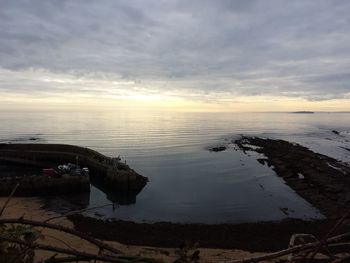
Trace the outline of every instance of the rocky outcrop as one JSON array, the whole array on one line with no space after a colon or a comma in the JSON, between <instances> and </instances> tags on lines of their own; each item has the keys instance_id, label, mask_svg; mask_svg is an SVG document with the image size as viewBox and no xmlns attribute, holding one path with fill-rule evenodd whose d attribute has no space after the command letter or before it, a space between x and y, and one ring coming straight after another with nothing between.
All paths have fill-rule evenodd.
<instances>
[{"instance_id":1,"label":"rocky outcrop","mask_svg":"<svg viewBox=\"0 0 350 263\"><path fill-rule=\"evenodd\" d=\"M215 152L219 152L224 151L228 148L225 146L216 146L208 149L210 150L209 151Z\"/></svg>"},{"instance_id":2,"label":"rocky outcrop","mask_svg":"<svg viewBox=\"0 0 350 263\"><path fill-rule=\"evenodd\" d=\"M286 183L300 195L320 210L326 217L337 217L343 214L350 205L350 169L349 165L331 157L314 152L298 144L292 143L282 140L265 139L256 137L243 137L235 142L242 151L254 151L265 155L266 158L257 160L262 164L266 164L274 170L278 176L283 177Z\"/></svg>"}]
</instances>

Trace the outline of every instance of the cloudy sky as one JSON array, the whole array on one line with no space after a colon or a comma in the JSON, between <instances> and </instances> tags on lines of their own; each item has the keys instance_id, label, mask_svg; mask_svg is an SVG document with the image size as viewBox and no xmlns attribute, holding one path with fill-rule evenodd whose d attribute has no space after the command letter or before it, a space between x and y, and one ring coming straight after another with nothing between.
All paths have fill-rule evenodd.
<instances>
[{"instance_id":1,"label":"cloudy sky","mask_svg":"<svg viewBox=\"0 0 350 263\"><path fill-rule=\"evenodd\" d=\"M86 0L0 0L0 104L5 105L27 103L39 104L44 102L71 103L79 101L99 104L132 105L159 105L163 107L198 108L230 110L287 110L291 109L340 110L350 110L350 1L302 0L291 1L287 0L172 0L125 1L109 0L90 1Z\"/></svg>"}]
</instances>

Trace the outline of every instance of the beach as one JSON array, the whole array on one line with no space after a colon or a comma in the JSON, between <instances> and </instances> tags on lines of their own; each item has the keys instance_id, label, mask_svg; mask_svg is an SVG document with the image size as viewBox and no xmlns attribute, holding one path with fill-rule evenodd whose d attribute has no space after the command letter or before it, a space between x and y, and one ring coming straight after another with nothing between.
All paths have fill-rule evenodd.
<instances>
[{"instance_id":1,"label":"beach","mask_svg":"<svg viewBox=\"0 0 350 263\"><path fill-rule=\"evenodd\" d=\"M34 198L20 198L16 197L11 199L2 217L3 219L10 218L16 218L23 217L24 219L44 221L50 218L60 216L60 215L46 210L42 208L43 204L40 199ZM137 255L167 262L171 262L177 259L178 256L175 252L179 247L166 248L153 246L139 246L124 244L107 240L106 242L110 245L128 255ZM91 253L95 253L99 250L89 243L58 231L52 230L45 230L42 232L47 237L39 242L65 248L67 243L68 245L77 250ZM214 262L238 258L257 256L263 254L243 250L235 249L225 250L227 249L216 249L200 248L200 254L201 262ZM53 220L51 223L59 224L66 227L73 228L74 224L65 217ZM47 258L50 256L54 255L54 253L39 251L36 255L35 261ZM0 207L2 207L7 198L0 198ZM90 230L86 232L93 234ZM63 243L58 240L63 240Z\"/></svg>"}]
</instances>

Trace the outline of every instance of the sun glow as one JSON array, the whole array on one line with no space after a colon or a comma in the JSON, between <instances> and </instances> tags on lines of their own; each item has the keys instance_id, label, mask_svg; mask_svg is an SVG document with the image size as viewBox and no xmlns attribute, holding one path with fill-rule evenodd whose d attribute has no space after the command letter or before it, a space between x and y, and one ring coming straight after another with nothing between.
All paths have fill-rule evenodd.
<instances>
[{"instance_id":1,"label":"sun glow","mask_svg":"<svg viewBox=\"0 0 350 263\"><path fill-rule=\"evenodd\" d=\"M299 111L303 110L316 111L349 111L350 99L319 101L309 101L297 98L269 97L237 97L230 99L228 98L223 101L218 100L210 102L209 101L191 100L179 97L172 97L159 95L129 94L129 95L105 97L83 96L78 95L49 97L7 96L1 96L0 110L9 109L74 109L85 110L90 109L133 110L158 110L177 111L200 112L253 112L286 111Z\"/></svg>"},{"instance_id":2,"label":"sun glow","mask_svg":"<svg viewBox=\"0 0 350 263\"><path fill-rule=\"evenodd\" d=\"M42 70L33 70L13 71L0 68L0 80L3 84L3 90L0 94L0 109L30 108L47 109L55 108L64 109L108 108L113 109L160 110L209 112L226 112L230 111L243 112L274 111L299 111L303 110L316 111L350 111L350 96L346 96L342 99L332 99L316 101L312 101L299 97L295 94L283 96L273 95L258 95L244 96L232 90L205 92L199 89L187 88L184 82L178 82L164 83L164 81L136 81L128 80L119 76L102 74L86 75L58 73ZM17 90L13 89L14 85L21 88Z\"/></svg>"}]
</instances>

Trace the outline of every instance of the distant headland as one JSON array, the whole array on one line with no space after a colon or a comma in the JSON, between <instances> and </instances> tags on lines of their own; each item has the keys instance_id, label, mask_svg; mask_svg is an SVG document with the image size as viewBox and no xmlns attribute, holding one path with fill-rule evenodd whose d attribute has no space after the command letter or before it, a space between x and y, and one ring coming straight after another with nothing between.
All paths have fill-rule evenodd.
<instances>
[{"instance_id":1,"label":"distant headland","mask_svg":"<svg viewBox=\"0 0 350 263\"><path fill-rule=\"evenodd\" d=\"M310 111L294 111L296 112L292 112L290 113L297 114L313 114L316 112Z\"/></svg>"}]
</instances>

